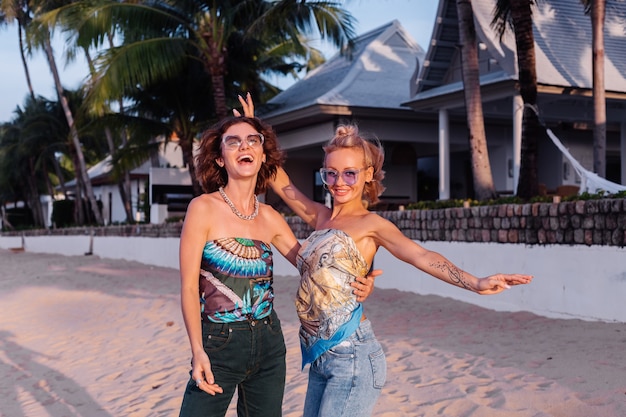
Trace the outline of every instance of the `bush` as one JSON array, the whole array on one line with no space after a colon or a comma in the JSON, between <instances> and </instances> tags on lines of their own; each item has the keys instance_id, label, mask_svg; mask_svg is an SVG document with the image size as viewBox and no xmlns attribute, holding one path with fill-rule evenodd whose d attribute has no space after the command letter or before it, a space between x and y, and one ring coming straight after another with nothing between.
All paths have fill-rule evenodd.
<instances>
[{"instance_id":1,"label":"bush","mask_svg":"<svg viewBox=\"0 0 626 417\"><path fill-rule=\"evenodd\" d=\"M507 197L502 197L494 200L482 201L468 199L427 201L421 201L409 204L405 207L410 210L443 209L457 207L463 207L465 202L469 202L469 206L480 206L510 204L520 204L541 202L548 203L553 202L553 196L537 196L527 201L516 196L511 196ZM575 195L562 197L561 201L594 200L599 200L609 198L626 198L626 191L622 191L618 193L612 194L601 191L594 194L585 192L579 195Z\"/></svg>"},{"instance_id":2,"label":"bush","mask_svg":"<svg viewBox=\"0 0 626 417\"><path fill-rule=\"evenodd\" d=\"M28 229L34 227L34 221L31 210L26 207L18 207L14 208L6 209L7 219L14 228L18 230Z\"/></svg>"},{"instance_id":3,"label":"bush","mask_svg":"<svg viewBox=\"0 0 626 417\"><path fill-rule=\"evenodd\" d=\"M57 200L53 202L53 209L51 217L52 224L56 227L66 227L70 226L74 224L74 200L68 200Z\"/></svg>"}]
</instances>

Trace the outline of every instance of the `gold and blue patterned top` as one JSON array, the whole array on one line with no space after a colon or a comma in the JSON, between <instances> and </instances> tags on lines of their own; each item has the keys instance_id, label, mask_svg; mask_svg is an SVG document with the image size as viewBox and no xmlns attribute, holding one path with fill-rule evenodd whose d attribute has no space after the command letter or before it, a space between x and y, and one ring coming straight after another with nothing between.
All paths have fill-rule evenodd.
<instances>
[{"instance_id":1,"label":"gold and blue patterned top","mask_svg":"<svg viewBox=\"0 0 626 417\"><path fill-rule=\"evenodd\" d=\"M362 316L362 306L357 301L350 284L359 276L366 276L368 269L368 265L351 237L341 230L332 229L315 230L303 243L297 257L297 267L301 276L301 280L296 299L296 310L301 322L300 336L303 359L302 367L312 362L329 349L340 343L356 331Z\"/></svg>"}]
</instances>

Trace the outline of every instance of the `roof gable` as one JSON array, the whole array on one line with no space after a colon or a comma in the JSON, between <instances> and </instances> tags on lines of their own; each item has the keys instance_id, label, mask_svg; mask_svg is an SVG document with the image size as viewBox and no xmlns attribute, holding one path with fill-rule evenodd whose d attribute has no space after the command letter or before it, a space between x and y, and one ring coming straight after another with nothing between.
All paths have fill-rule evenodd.
<instances>
[{"instance_id":1,"label":"roof gable","mask_svg":"<svg viewBox=\"0 0 626 417\"><path fill-rule=\"evenodd\" d=\"M315 105L327 105L387 108L403 108L400 104L410 98L410 83L423 59L425 52L404 29L398 21L394 20L390 23L356 38L351 58L337 54L324 64L309 73L301 80L268 101L264 118Z\"/></svg>"},{"instance_id":2,"label":"roof gable","mask_svg":"<svg viewBox=\"0 0 626 417\"><path fill-rule=\"evenodd\" d=\"M578 1L564 0L542 0L533 9L533 28L535 40L537 79L539 84L590 89L592 85L591 25L590 17L584 14L583 6ZM456 54L456 46L458 42L458 27L455 1L441 0L439 6L431 42L419 80L418 93L444 85ZM605 28L605 86L608 91L626 92L626 38L626 2L614 2L607 10ZM494 4L493 0L472 0L478 40L485 44L490 55L509 78L517 79L516 48L513 34L509 31L500 39L491 26Z\"/></svg>"},{"instance_id":3,"label":"roof gable","mask_svg":"<svg viewBox=\"0 0 626 417\"><path fill-rule=\"evenodd\" d=\"M441 0L439 4L430 44L418 79L418 85L416 93L440 86L445 83L446 78L457 51L459 40L458 24L456 4L454 1Z\"/></svg>"}]
</instances>

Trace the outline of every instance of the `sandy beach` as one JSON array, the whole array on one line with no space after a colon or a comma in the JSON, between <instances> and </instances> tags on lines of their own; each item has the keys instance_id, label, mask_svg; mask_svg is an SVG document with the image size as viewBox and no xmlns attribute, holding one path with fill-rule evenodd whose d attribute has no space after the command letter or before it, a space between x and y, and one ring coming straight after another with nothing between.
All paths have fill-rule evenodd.
<instances>
[{"instance_id":1,"label":"sandy beach","mask_svg":"<svg viewBox=\"0 0 626 417\"><path fill-rule=\"evenodd\" d=\"M177 270L91 256L71 257L0 250L0 417L74 417L177 416L189 369L189 348L179 306L179 279ZM626 417L626 324L549 319L523 312L514 313L496 312L449 299L378 288L365 304L365 310L387 355L388 380L375 410L375 416L536 417ZM276 308L283 325L288 350L287 381L283 411L285 417L301 417L307 374L299 370L300 355L297 337L298 325L292 301L298 278L279 276L275 278ZM232 406L228 416L236 416Z\"/></svg>"}]
</instances>

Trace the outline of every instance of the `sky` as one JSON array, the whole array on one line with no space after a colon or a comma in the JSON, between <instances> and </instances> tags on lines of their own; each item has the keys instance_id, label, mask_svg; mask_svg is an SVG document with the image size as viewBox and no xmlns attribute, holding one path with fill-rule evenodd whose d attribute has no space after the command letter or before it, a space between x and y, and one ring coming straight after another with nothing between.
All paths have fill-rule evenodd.
<instances>
[{"instance_id":1,"label":"sky","mask_svg":"<svg viewBox=\"0 0 626 417\"><path fill-rule=\"evenodd\" d=\"M428 49L438 5L438 1L430 0L344 0L342 5L356 18L355 33L360 35L397 19L405 29L424 50ZM17 25L0 27L0 123L13 119L15 107L22 105L28 93L27 86L20 57L17 36ZM73 89L79 86L87 74L87 67L83 58L79 57L72 63L66 65L64 58L64 41L60 34L56 35L54 45L62 83L66 88ZM42 52L36 51L28 59L32 83L36 94L51 99L56 99L54 84L46 61ZM281 88L285 88L294 81L290 78L276 81ZM329 59L336 51L329 46L321 47Z\"/></svg>"}]
</instances>

